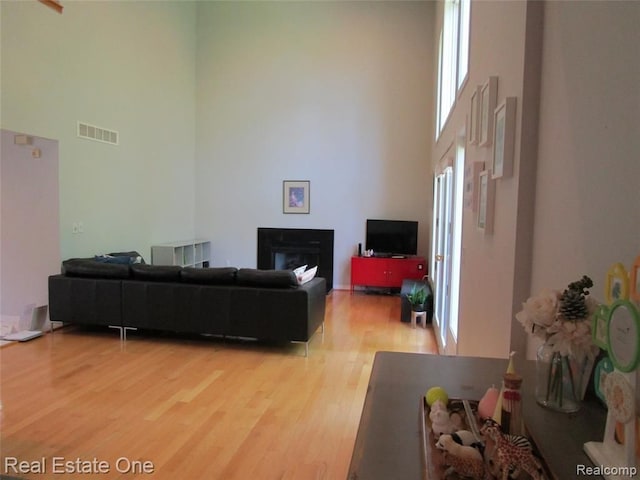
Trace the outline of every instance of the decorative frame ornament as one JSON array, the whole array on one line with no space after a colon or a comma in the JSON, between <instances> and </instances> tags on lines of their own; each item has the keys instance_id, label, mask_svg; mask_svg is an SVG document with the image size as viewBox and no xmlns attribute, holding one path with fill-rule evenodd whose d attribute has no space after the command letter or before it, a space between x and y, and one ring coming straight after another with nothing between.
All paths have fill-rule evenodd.
<instances>
[{"instance_id":1,"label":"decorative frame ornament","mask_svg":"<svg viewBox=\"0 0 640 480\"><path fill-rule=\"evenodd\" d=\"M605 282L605 298L608 304L613 304L616 300L629 298L629 278L626 269L622 263L614 263L608 271Z\"/></svg>"}]
</instances>

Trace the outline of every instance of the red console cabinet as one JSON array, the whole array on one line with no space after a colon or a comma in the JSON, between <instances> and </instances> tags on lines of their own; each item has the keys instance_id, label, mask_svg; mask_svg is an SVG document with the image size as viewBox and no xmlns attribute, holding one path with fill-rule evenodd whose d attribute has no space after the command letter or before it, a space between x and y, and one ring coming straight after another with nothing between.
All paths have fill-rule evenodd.
<instances>
[{"instance_id":1,"label":"red console cabinet","mask_svg":"<svg viewBox=\"0 0 640 480\"><path fill-rule=\"evenodd\" d=\"M367 257L353 256L351 259L351 291L353 292L355 286L366 286L390 288L401 288L403 279L422 279L427 273L427 265L424 257L416 256L409 256L400 258L386 257Z\"/></svg>"}]
</instances>

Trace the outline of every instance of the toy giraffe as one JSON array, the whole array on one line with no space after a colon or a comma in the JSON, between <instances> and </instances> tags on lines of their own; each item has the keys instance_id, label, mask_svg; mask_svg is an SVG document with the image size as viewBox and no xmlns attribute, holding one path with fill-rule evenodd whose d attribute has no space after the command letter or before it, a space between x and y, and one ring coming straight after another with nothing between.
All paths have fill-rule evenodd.
<instances>
[{"instance_id":1,"label":"toy giraffe","mask_svg":"<svg viewBox=\"0 0 640 480\"><path fill-rule=\"evenodd\" d=\"M522 469L526 472L535 480L544 480L545 476L540 462L533 454L531 444L526 437L518 435L508 435L503 433L499 424L492 419L488 419L484 424L480 430L481 434L490 438L495 443L495 461L501 476L500 480L507 480L512 471L515 477Z\"/></svg>"}]
</instances>

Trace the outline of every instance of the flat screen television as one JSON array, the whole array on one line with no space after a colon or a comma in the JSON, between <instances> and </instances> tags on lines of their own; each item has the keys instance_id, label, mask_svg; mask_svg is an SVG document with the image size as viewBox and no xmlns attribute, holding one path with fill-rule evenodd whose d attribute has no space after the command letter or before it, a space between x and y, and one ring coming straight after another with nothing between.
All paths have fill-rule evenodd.
<instances>
[{"instance_id":1,"label":"flat screen television","mask_svg":"<svg viewBox=\"0 0 640 480\"><path fill-rule=\"evenodd\" d=\"M366 225L366 250L373 250L375 256L410 255L417 255L417 249L418 227L418 221L388 220L368 219Z\"/></svg>"}]
</instances>

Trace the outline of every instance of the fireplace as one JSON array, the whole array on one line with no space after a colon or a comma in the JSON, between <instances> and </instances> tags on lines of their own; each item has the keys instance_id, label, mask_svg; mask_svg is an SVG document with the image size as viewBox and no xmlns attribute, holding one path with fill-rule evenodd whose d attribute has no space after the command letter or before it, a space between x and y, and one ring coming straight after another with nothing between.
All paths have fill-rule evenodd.
<instances>
[{"instance_id":1,"label":"fireplace","mask_svg":"<svg viewBox=\"0 0 640 480\"><path fill-rule=\"evenodd\" d=\"M306 264L310 268L318 266L317 276L325 278L328 292L332 289L333 281L334 230L305 229L258 228L258 238L257 267L261 269L292 269Z\"/></svg>"}]
</instances>

